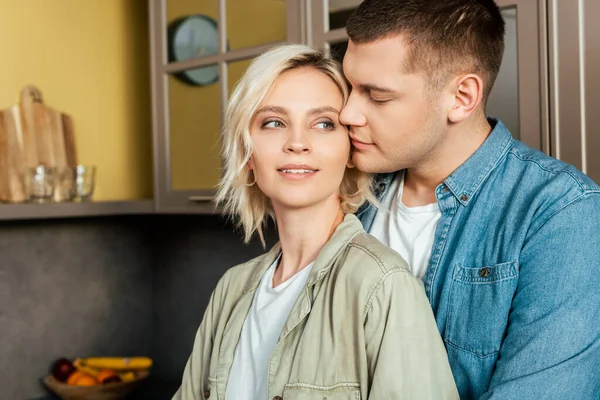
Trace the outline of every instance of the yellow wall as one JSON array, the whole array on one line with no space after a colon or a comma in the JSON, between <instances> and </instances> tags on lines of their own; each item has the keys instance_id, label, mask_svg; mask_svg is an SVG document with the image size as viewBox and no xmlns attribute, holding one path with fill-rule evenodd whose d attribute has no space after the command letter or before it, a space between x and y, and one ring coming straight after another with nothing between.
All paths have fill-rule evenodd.
<instances>
[{"instance_id":1,"label":"yellow wall","mask_svg":"<svg viewBox=\"0 0 600 400\"><path fill-rule=\"evenodd\" d=\"M80 163L97 165L95 201L152 198L152 176L148 33L147 0L0 0L0 101L0 109L17 103L20 91L26 84L34 84L41 90L47 105L72 115L75 123L76 141Z\"/></svg>"},{"instance_id":2,"label":"yellow wall","mask_svg":"<svg viewBox=\"0 0 600 400\"><path fill-rule=\"evenodd\" d=\"M221 113L218 82L204 87L189 86L173 77L168 78L168 91L171 147L170 151L172 167L171 176L173 189L212 189L221 175L221 165L219 135L221 123ZM286 15L285 2L280 0L226 0L228 41L229 49L237 49L276 41L285 40L286 26ZM167 21L172 21L178 18L193 14L204 14L218 20L217 0L167 0ZM239 80L249 63L248 59L229 64L228 81L229 90Z\"/></svg>"}]
</instances>

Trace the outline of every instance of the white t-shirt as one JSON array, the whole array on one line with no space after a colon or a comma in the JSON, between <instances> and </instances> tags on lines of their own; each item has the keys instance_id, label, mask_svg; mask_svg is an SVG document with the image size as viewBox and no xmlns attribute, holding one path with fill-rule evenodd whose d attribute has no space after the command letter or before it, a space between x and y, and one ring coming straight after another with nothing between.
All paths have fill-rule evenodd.
<instances>
[{"instance_id":1,"label":"white t-shirt","mask_svg":"<svg viewBox=\"0 0 600 400\"><path fill-rule=\"evenodd\" d=\"M304 289L314 262L308 265L286 281L274 288L272 284L274 272L279 262L279 257L264 274L254 296L253 302L244 323L240 337L235 352L233 364L231 369L226 391L226 400L268 399L268 368L271 355L278 341L281 332L291 310L300 293Z\"/></svg>"},{"instance_id":2,"label":"white t-shirt","mask_svg":"<svg viewBox=\"0 0 600 400\"><path fill-rule=\"evenodd\" d=\"M402 202L402 196L404 184L404 174L400 173L393 181L387 191L369 233L400 254L409 265L413 274L421 279L427 271L432 249L437 222L442 216L437 202L423 206L407 207Z\"/></svg>"}]
</instances>

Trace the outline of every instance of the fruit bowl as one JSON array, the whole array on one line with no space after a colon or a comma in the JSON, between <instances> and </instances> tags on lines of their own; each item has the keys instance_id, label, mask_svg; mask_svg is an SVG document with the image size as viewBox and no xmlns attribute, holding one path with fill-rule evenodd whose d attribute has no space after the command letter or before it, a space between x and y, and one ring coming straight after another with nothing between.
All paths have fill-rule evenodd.
<instances>
[{"instance_id":1,"label":"fruit bowl","mask_svg":"<svg viewBox=\"0 0 600 400\"><path fill-rule=\"evenodd\" d=\"M63 400L119 400L123 399L135 389L142 381L148 377L150 371L139 371L135 380L122 382L115 382L91 386L76 386L67 384L59 381L51 375L46 376L43 380L45 386Z\"/></svg>"}]
</instances>

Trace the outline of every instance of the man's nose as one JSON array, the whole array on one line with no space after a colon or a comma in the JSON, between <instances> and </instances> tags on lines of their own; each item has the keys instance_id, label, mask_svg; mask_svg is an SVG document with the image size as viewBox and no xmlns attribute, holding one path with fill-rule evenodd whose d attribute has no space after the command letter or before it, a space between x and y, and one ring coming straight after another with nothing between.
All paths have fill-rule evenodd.
<instances>
[{"instance_id":1,"label":"man's nose","mask_svg":"<svg viewBox=\"0 0 600 400\"><path fill-rule=\"evenodd\" d=\"M339 116L341 124L346 125L351 127L356 126L360 127L366 125L366 118L360 106L358 96L351 93L348 100L346 104L343 108Z\"/></svg>"}]
</instances>

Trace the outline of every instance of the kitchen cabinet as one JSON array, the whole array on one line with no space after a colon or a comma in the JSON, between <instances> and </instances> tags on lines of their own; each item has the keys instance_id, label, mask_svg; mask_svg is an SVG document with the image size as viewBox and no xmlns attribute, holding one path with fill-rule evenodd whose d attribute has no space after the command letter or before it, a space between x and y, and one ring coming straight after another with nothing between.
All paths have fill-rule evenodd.
<instances>
[{"instance_id":1,"label":"kitchen cabinet","mask_svg":"<svg viewBox=\"0 0 600 400\"><path fill-rule=\"evenodd\" d=\"M223 112L230 92L253 58L279 43L301 42L300 11L300 1L243 0L149 0L154 161L154 198L157 212L187 212L198 213L211 212L215 188L221 176L220 133ZM194 24L188 22L195 18Z\"/></svg>"},{"instance_id":2,"label":"kitchen cabinet","mask_svg":"<svg viewBox=\"0 0 600 400\"><path fill-rule=\"evenodd\" d=\"M233 86L242 75L252 58L276 45L288 42L299 42L330 50L334 57L341 61L347 47L346 20L361 0L149 0L151 47L152 112L154 155L154 199L157 212L213 213L212 201L221 172L220 135L223 111ZM600 103L600 78L591 73L600 63L600 29L591 20L600 10L600 2L593 0L496 0L506 21L506 48L500 71L487 103L485 114L502 120L516 138L533 148L577 166L596 180L600 180L600 159L591 156L600 145L600 113L594 113ZM208 51L203 47L185 59L173 59L168 29L184 17L200 14L214 20L216 41ZM214 82L200 85L187 83L185 77L211 72L216 75Z\"/></svg>"}]
</instances>

